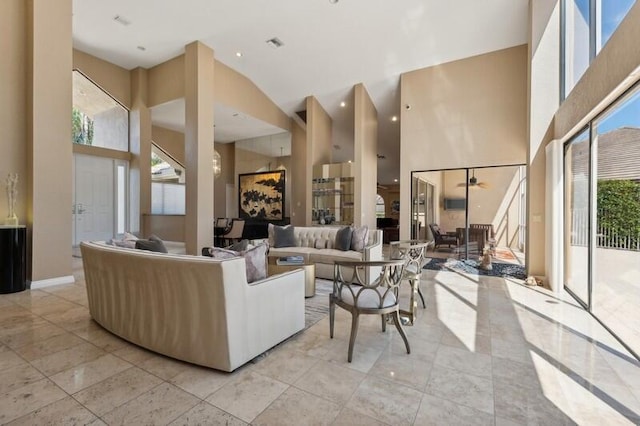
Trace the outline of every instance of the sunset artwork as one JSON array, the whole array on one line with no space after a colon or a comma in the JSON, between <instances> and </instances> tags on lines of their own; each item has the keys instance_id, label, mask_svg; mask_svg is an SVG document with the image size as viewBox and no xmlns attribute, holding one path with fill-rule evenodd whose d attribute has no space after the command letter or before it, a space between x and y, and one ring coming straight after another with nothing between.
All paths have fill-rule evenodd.
<instances>
[{"instance_id":1,"label":"sunset artwork","mask_svg":"<svg viewBox=\"0 0 640 426\"><path fill-rule=\"evenodd\" d=\"M239 216L243 219L268 220L283 220L285 184L285 170L247 174L239 175Z\"/></svg>"}]
</instances>

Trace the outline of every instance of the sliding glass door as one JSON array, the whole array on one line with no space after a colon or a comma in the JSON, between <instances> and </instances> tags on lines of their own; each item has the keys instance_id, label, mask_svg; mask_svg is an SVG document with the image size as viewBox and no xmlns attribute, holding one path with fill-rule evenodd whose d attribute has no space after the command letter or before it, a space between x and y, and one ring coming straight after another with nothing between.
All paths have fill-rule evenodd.
<instances>
[{"instance_id":1,"label":"sliding glass door","mask_svg":"<svg viewBox=\"0 0 640 426\"><path fill-rule=\"evenodd\" d=\"M570 140L565 146L565 286L580 302L633 352L640 355L640 246L640 85L614 103L601 116L589 123L589 127Z\"/></svg>"},{"instance_id":2,"label":"sliding glass door","mask_svg":"<svg viewBox=\"0 0 640 426\"><path fill-rule=\"evenodd\" d=\"M587 128L574 138L566 145L565 158L565 227L566 231L565 236L565 282L568 289L586 306L589 302L589 246L590 238L589 215L589 188L590 182L589 131Z\"/></svg>"}]
</instances>

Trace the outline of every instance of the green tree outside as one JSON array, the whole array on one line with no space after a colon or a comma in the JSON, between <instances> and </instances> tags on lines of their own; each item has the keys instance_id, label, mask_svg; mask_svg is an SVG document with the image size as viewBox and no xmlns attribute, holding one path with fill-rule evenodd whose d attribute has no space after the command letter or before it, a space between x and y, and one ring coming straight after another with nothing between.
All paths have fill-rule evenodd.
<instances>
[{"instance_id":1,"label":"green tree outside","mask_svg":"<svg viewBox=\"0 0 640 426\"><path fill-rule=\"evenodd\" d=\"M640 243L640 183L632 180L599 180L597 186L598 228L608 230L605 234L598 237L598 245L615 248L637 248Z\"/></svg>"},{"instance_id":2,"label":"green tree outside","mask_svg":"<svg viewBox=\"0 0 640 426\"><path fill-rule=\"evenodd\" d=\"M72 140L74 144L92 145L94 133L94 125L93 120L76 108L72 108Z\"/></svg>"}]
</instances>

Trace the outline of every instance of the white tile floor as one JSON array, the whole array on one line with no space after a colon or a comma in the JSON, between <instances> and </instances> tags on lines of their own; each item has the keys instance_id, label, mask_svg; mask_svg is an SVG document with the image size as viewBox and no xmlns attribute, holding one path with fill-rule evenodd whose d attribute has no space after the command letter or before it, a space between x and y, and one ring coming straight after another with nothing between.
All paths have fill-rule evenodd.
<instances>
[{"instance_id":1,"label":"white tile floor","mask_svg":"<svg viewBox=\"0 0 640 426\"><path fill-rule=\"evenodd\" d=\"M594 320L566 295L557 298L544 290L497 278L468 276L450 272L425 271L422 284L428 307L420 310L416 326L406 328L413 352L407 356L401 339L391 326L382 334L377 316L362 318L352 363L346 363L350 316L338 308L335 339L328 338L328 317L271 351L269 355L230 374L186 364L146 351L115 337L90 320L80 263L76 258L78 284L0 296L0 424L266 424L274 425L335 424L340 425L419 424L551 424L640 424L640 365Z\"/></svg>"}]
</instances>

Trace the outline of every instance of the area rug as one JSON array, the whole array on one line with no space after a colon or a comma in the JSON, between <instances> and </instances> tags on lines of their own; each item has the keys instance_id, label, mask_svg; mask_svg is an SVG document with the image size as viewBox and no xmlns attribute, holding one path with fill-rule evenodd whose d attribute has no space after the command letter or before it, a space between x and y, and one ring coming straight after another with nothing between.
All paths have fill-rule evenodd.
<instances>
[{"instance_id":1,"label":"area rug","mask_svg":"<svg viewBox=\"0 0 640 426\"><path fill-rule=\"evenodd\" d=\"M524 267L520 265L497 263L492 263L492 270L478 269L478 262L474 260L464 260L432 258L425 265L423 269L442 271L454 271L478 275L502 277L510 277L524 280L527 278Z\"/></svg>"},{"instance_id":2,"label":"area rug","mask_svg":"<svg viewBox=\"0 0 640 426\"><path fill-rule=\"evenodd\" d=\"M514 260L517 258L516 257L510 249L503 249L497 248L499 249L495 249L495 253L494 256L496 259L509 260Z\"/></svg>"},{"instance_id":3,"label":"area rug","mask_svg":"<svg viewBox=\"0 0 640 426\"><path fill-rule=\"evenodd\" d=\"M316 279L316 292L315 296L305 299L305 329L308 328L328 315L329 311L329 295L332 291L333 287L333 281L322 279Z\"/></svg>"}]
</instances>

